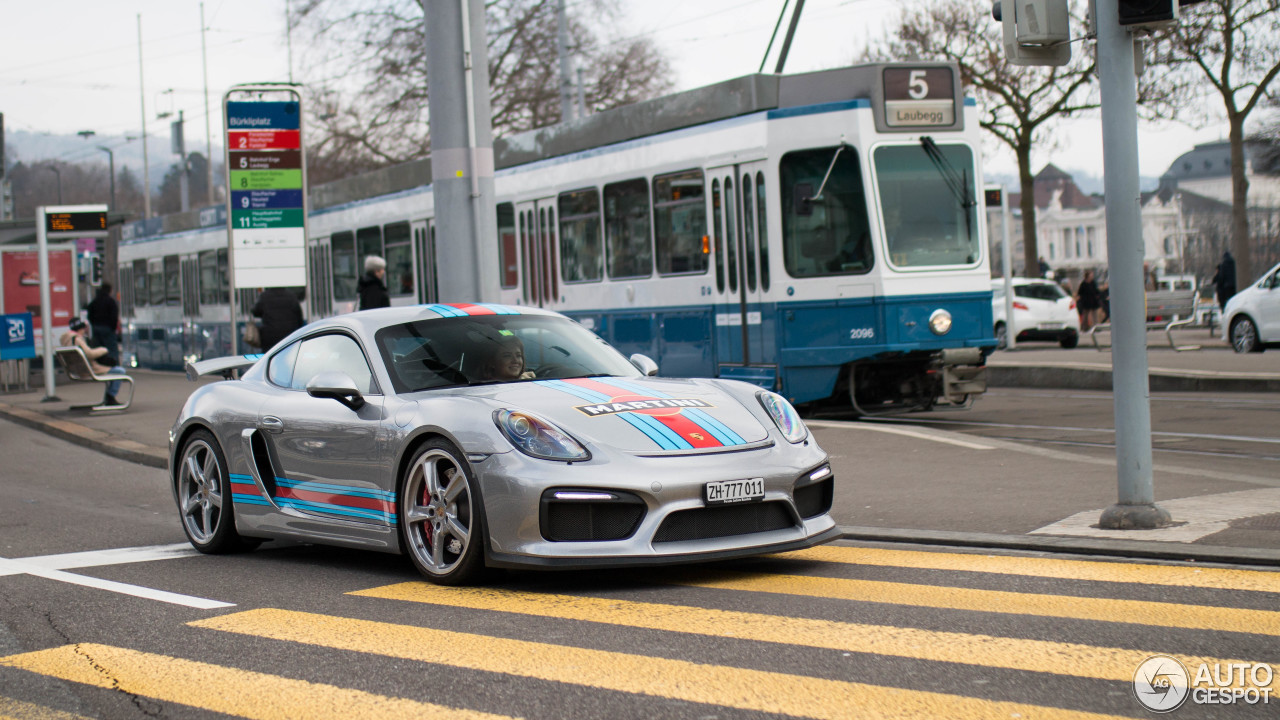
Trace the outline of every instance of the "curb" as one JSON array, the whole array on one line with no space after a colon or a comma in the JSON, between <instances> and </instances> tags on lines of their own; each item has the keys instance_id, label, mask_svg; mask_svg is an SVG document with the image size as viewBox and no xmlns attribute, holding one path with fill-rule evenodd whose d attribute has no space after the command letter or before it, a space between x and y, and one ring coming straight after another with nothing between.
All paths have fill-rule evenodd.
<instances>
[{"instance_id":1,"label":"curb","mask_svg":"<svg viewBox=\"0 0 1280 720\"><path fill-rule=\"evenodd\" d=\"M1033 551L1053 553L1240 565L1280 566L1280 550L1210 546L1136 540L1090 539L1055 536L1005 535L985 533L919 530L852 526L840 527L842 539L874 542Z\"/></svg>"},{"instance_id":2,"label":"curb","mask_svg":"<svg viewBox=\"0 0 1280 720\"><path fill-rule=\"evenodd\" d=\"M41 413L0 403L0 417L28 427L114 457L150 467L165 469L168 465L167 452L134 441L125 439L69 421L55 419Z\"/></svg>"},{"instance_id":3,"label":"curb","mask_svg":"<svg viewBox=\"0 0 1280 720\"><path fill-rule=\"evenodd\" d=\"M1112 370L1076 365L995 365L987 364L987 385L995 387L1065 388L1110 391L1112 387ZM1149 372L1149 387L1151 391L1176 392L1280 392L1280 378L1270 375L1233 374L1198 371L1180 371L1158 370Z\"/></svg>"}]
</instances>

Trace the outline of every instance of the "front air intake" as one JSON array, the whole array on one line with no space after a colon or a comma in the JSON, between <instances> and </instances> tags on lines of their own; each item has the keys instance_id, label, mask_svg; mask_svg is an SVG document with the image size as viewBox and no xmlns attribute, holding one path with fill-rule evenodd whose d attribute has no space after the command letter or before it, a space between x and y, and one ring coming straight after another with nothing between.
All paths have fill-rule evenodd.
<instances>
[{"instance_id":1,"label":"front air intake","mask_svg":"<svg viewBox=\"0 0 1280 720\"><path fill-rule=\"evenodd\" d=\"M742 535L794 527L794 522L785 502L772 501L698 508L673 512L664 521L654 537L654 543L686 541Z\"/></svg>"},{"instance_id":2,"label":"front air intake","mask_svg":"<svg viewBox=\"0 0 1280 720\"><path fill-rule=\"evenodd\" d=\"M555 542L576 542L620 540L631 537L646 513L646 505L639 497L628 493L613 491L559 488L545 491L541 497L540 518L540 530L544 539Z\"/></svg>"}]
</instances>

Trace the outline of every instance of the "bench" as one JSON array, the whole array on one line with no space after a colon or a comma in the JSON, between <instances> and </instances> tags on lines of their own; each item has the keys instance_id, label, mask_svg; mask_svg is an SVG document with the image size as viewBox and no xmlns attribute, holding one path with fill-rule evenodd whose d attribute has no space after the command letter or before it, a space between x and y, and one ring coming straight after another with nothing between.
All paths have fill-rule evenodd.
<instances>
[{"instance_id":1,"label":"bench","mask_svg":"<svg viewBox=\"0 0 1280 720\"><path fill-rule=\"evenodd\" d=\"M73 405L70 409L90 409L91 411L124 410L130 406L134 395L134 380L125 374L114 374L100 375L94 372L92 364L79 346L63 346L55 349L56 357L64 369L68 378L74 381L106 383L120 381L128 384L129 391L128 398L125 402L112 405L98 403L87 405Z\"/></svg>"},{"instance_id":2,"label":"bench","mask_svg":"<svg viewBox=\"0 0 1280 720\"><path fill-rule=\"evenodd\" d=\"M1171 347L1178 352L1201 349L1199 345L1178 346L1171 332L1175 328L1190 325L1195 321L1196 303L1196 293L1192 290L1170 290L1146 292L1146 330L1164 329ZM1108 322L1096 325L1087 331L1096 349L1100 351L1107 349L1099 344L1097 333L1101 330L1110 330L1112 324Z\"/></svg>"}]
</instances>

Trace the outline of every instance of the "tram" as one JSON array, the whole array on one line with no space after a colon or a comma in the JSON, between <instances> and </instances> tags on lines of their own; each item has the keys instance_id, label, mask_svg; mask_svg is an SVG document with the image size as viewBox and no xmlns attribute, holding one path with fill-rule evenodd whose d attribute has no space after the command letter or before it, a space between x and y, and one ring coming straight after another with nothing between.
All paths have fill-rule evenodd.
<instances>
[{"instance_id":1,"label":"tram","mask_svg":"<svg viewBox=\"0 0 1280 720\"><path fill-rule=\"evenodd\" d=\"M962 96L957 67L943 63L888 63L781 76L758 74L645 102L494 142L497 234L492 247L480 247L481 301L549 308L573 317L625 353L644 353L657 361L664 376L733 378L776 390L798 404L840 402L863 414L966 406L985 390L985 359L994 349L985 221L976 190L982 185L979 127L973 101ZM304 306L312 319L352 311L365 255L384 256L393 305L439 302L437 250L429 158L311 188L308 222L308 284ZM216 207L127 225L118 253L126 350L140 366L178 369L185 360L228 353L233 327L228 301L225 207ZM241 291L238 307L252 305L252 291Z\"/></svg>"}]
</instances>

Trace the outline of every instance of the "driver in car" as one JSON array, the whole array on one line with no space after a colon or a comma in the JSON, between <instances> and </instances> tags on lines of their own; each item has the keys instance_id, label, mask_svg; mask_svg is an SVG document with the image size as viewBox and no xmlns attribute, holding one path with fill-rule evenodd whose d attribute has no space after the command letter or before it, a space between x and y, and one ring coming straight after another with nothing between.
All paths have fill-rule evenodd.
<instances>
[{"instance_id":1,"label":"driver in car","mask_svg":"<svg viewBox=\"0 0 1280 720\"><path fill-rule=\"evenodd\" d=\"M492 352L488 361L482 366L482 381L506 381L530 379L536 376L533 372L525 370L524 350L522 341L509 331L504 330L502 335L496 341L492 341Z\"/></svg>"}]
</instances>

